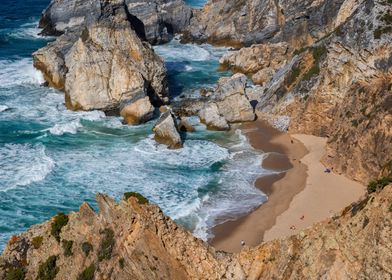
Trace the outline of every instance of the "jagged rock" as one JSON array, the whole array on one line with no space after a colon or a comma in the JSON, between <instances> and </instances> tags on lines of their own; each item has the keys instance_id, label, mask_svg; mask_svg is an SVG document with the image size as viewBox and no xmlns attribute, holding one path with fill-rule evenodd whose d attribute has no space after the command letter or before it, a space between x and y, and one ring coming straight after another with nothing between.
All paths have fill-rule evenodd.
<instances>
[{"instance_id":1,"label":"jagged rock","mask_svg":"<svg viewBox=\"0 0 392 280\"><path fill-rule=\"evenodd\" d=\"M46 47L34 53L34 65L43 72L49 84L61 89L64 88L66 96L66 103L69 108L79 110L91 110L95 109L118 112L133 101L149 96L153 102L159 103L165 101L167 93L166 70L163 62L148 44L141 41L133 29L123 4L106 3L100 11L99 20L86 27L80 32L68 32ZM152 108L147 106L144 113L148 116ZM142 117L139 121L146 119Z\"/></svg>"},{"instance_id":2,"label":"jagged rock","mask_svg":"<svg viewBox=\"0 0 392 280\"><path fill-rule=\"evenodd\" d=\"M55 266L50 268L57 271L56 279L78 279L81 273L92 264L96 265L93 271L95 279L212 279L279 279L284 278L293 279L388 279L392 270L391 250L392 230L392 214L391 210L392 186L388 185L382 190L351 205L330 219L319 223L291 237L264 243L254 248L247 248L236 254L217 252L211 247L195 237L164 215L158 207L149 203L138 195L125 198L118 203L106 195L98 194L97 200L100 211L97 215L88 204L83 204L79 212L73 212L68 215L68 222L61 230L59 243L51 234L52 220L32 227L26 232L12 238L0 258L0 278L4 280L11 269L19 268L25 271L27 279L36 279L39 268L50 256L56 256ZM61 242L65 240L72 241L71 251L72 257L65 256ZM41 237L39 246L33 246L36 237Z\"/></svg>"},{"instance_id":3,"label":"jagged rock","mask_svg":"<svg viewBox=\"0 0 392 280\"><path fill-rule=\"evenodd\" d=\"M130 20L139 36L153 44L167 42L172 38L174 34L182 31L188 26L193 11L181 0L150 0L146 1L134 0L116 0L110 2L113 4L119 4L125 7ZM63 0L52 0L49 6L43 13L39 25L43 29L42 34L47 35L59 35L69 31L75 31L99 20L101 13L101 7L106 5L110 1L106 0L95 0L91 1L77 0L61 1Z\"/></svg>"},{"instance_id":4,"label":"jagged rock","mask_svg":"<svg viewBox=\"0 0 392 280\"><path fill-rule=\"evenodd\" d=\"M162 114L156 125L154 126L153 130L155 134L154 139L159 143L167 145L171 149L175 149L182 148L182 140L178 130L176 121L171 111L167 111L167 112Z\"/></svg>"},{"instance_id":5,"label":"jagged rock","mask_svg":"<svg viewBox=\"0 0 392 280\"><path fill-rule=\"evenodd\" d=\"M294 57L281 67L260 93L257 110L274 115L291 117L289 131L329 137L327 153L323 160L325 164L334 168L334 170L364 183L378 176L380 170L390 158L392 153L391 111L390 101L392 94L390 90L391 70L391 32L386 29L385 14L386 3L375 1L358 1L346 0L338 15L340 26L316 44L296 52ZM352 6L358 8L347 15L347 8Z\"/></svg>"},{"instance_id":6,"label":"jagged rock","mask_svg":"<svg viewBox=\"0 0 392 280\"><path fill-rule=\"evenodd\" d=\"M287 62L287 60L292 55L288 44L284 42L273 44L263 44L253 45L248 48L242 48L237 51L233 51L229 52L222 57L220 61L224 68L227 68L237 72L243 73L251 76L254 83L262 85L270 80L278 69Z\"/></svg>"},{"instance_id":7,"label":"jagged rock","mask_svg":"<svg viewBox=\"0 0 392 280\"><path fill-rule=\"evenodd\" d=\"M190 25L183 36L183 41L190 42L206 42L218 45L232 46L236 47L249 46L253 44L267 43L288 42L292 48L299 49L304 46L311 44L319 40L331 32L346 18L350 16L350 7L355 10L356 6L351 4L343 5L344 0L306 0L302 1L284 0L275 1L271 0L209 0L202 10L195 13ZM353 0L347 0L349 3Z\"/></svg>"},{"instance_id":8,"label":"jagged rock","mask_svg":"<svg viewBox=\"0 0 392 280\"><path fill-rule=\"evenodd\" d=\"M209 103L205 105L205 106L201 111L200 109L199 115L198 115L202 123L206 125L208 129L213 130L227 130L231 128L224 117L220 115L218 107L215 103Z\"/></svg>"},{"instance_id":9,"label":"jagged rock","mask_svg":"<svg viewBox=\"0 0 392 280\"><path fill-rule=\"evenodd\" d=\"M180 120L178 127L180 131L185 132L193 132L196 130L190 122L188 118L184 117L183 116Z\"/></svg>"},{"instance_id":10,"label":"jagged rock","mask_svg":"<svg viewBox=\"0 0 392 280\"><path fill-rule=\"evenodd\" d=\"M214 93L214 101L218 108L219 114L223 116L228 123L255 121L255 115L254 110L248 98L245 93L245 91L247 80L246 76L242 74L236 74L230 78L221 78L218 83L218 87Z\"/></svg>"},{"instance_id":11,"label":"jagged rock","mask_svg":"<svg viewBox=\"0 0 392 280\"><path fill-rule=\"evenodd\" d=\"M120 114L124 119L124 121L128 124L134 125L143 123L148 121L152 119L153 118L154 108L150 101L148 96L147 96L134 101L132 100L129 104L123 105L121 111L120 109Z\"/></svg>"}]
</instances>

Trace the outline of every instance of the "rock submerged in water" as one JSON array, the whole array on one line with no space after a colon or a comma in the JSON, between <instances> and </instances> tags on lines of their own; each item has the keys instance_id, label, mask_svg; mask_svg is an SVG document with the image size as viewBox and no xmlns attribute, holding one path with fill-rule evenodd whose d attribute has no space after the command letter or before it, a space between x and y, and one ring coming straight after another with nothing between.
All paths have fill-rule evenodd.
<instances>
[{"instance_id":1,"label":"rock submerged in water","mask_svg":"<svg viewBox=\"0 0 392 280\"><path fill-rule=\"evenodd\" d=\"M168 112L163 113L156 124L153 129L154 134L155 134L154 138L156 142L166 145L170 149L178 149L183 147L182 141L177 125L175 118L171 111L166 111Z\"/></svg>"},{"instance_id":2,"label":"rock submerged in water","mask_svg":"<svg viewBox=\"0 0 392 280\"><path fill-rule=\"evenodd\" d=\"M79 31L69 32L47 46L33 54L35 67L42 71L49 84L65 91L67 107L76 110L100 110L121 113L130 124L149 120L151 115L152 107L150 99L157 104L165 102L167 98L167 92L166 69L162 60L154 51L148 43L142 42L134 30L124 5L108 3L101 9L99 19ZM130 104L135 101L144 106L138 109Z\"/></svg>"}]
</instances>

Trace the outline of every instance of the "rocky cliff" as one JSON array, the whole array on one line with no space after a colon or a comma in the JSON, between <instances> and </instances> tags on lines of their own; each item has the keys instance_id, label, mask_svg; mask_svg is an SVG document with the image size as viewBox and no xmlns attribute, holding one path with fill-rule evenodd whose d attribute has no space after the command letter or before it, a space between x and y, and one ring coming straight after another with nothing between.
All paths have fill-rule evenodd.
<instances>
[{"instance_id":1,"label":"rocky cliff","mask_svg":"<svg viewBox=\"0 0 392 280\"><path fill-rule=\"evenodd\" d=\"M0 279L182 279L357 279L389 279L392 274L391 244L392 236L392 186L387 186L383 189L348 207L341 213L329 219L286 239L271 241L254 248L246 248L238 254L218 252L193 236L164 215L157 206L152 205L144 198L137 194L127 193L119 203L104 195L96 195L100 211L97 215L88 204L83 204L78 212L67 214L59 214L46 223L34 226L21 235L12 237L0 260Z\"/></svg>"},{"instance_id":2,"label":"rocky cliff","mask_svg":"<svg viewBox=\"0 0 392 280\"><path fill-rule=\"evenodd\" d=\"M168 42L175 34L184 30L189 24L192 14L192 10L181 0L149 0L145 1L135 0L123 0L122 2L126 7L129 17L135 30L142 39L148 40L152 44ZM72 0L68 1L58 0L52 0L49 6L43 13L38 27L43 28L42 35L60 35L70 31L75 31L97 21L101 16L105 1L99 0L86 1L82 0ZM115 2L113 1L106 1L107 2Z\"/></svg>"},{"instance_id":3,"label":"rocky cliff","mask_svg":"<svg viewBox=\"0 0 392 280\"><path fill-rule=\"evenodd\" d=\"M391 72L391 43L392 5L388 1L358 0L345 1L315 1L306 8L299 10L300 6L290 8L298 11L288 18L286 13L284 26L292 26L292 19L303 22L306 27L303 34L310 34L309 39L305 40L294 32L291 37L285 35L284 31L278 33L268 42L228 53L221 60L223 67L247 74L258 85L248 90L248 95L258 102L257 108L268 120L281 120L279 126L291 131L329 137L327 154L324 159L325 163L336 170L365 183L378 176L381 169L392 157L392 128L391 115L392 111ZM319 22L315 21L314 15L318 15ZM312 9L319 6L319 12Z\"/></svg>"}]
</instances>

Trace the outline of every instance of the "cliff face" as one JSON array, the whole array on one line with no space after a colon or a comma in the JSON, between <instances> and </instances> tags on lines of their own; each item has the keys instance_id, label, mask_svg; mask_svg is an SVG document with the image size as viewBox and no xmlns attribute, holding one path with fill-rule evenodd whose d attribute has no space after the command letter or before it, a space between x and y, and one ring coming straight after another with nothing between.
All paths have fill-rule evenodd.
<instances>
[{"instance_id":1,"label":"cliff face","mask_svg":"<svg viewBox=\"0 0 392 280\"><path fill-rule=\"evenodd\" d=\"M391 159L392 151L391 114L392 110L391 101L392 96L391 85L391 12L392 7L389 2L368 0L348 0L344 1L329 1L323 4L333 7L324 17L320 16L317 25L308 9L303 10L303 19L312 38L306 41L285 36L283 31L273 39L279 43L264 43L232 52L223 57L221 61L224 67L248 74L258 86L249 91L253 99L259 101L257 109L265 114L267 118L285 117L291 121L285 124L290 131L329 137L328 152L324 159L325 163L336 170L365 183L377 176L384 165ZM323 1L316 1L311 6L319 5ZM326 6L321 10L326 12Z\"/></svg>"},{"instance_id":2,"label":"cliff face","mask_svg":"<svg viewBox=\"0 0 392 280\"><path fill-rule=\"evenodd\" d=\"M191 20L191 24L185 32L184 39L186 41L207 42L217 44L237 47L242 46L249 46L252 44L269 42L274 43L285 41L295 48L312 43L321 38L334 29L337 22L335 19L341 21L350 14L352 6L343 5L343 0L326 1L324 0L315 1L311 0L302 1L298 0L253 0L249 1L241 0L210 0L201 11L195 12L195 16Z\"/></svg>"},{"instance_id":3,"label":"cliff face","mask_svg":"<svg viewBox=\"0 0 392 280\"><path fill-rule=\"evenodd\" d=\"M229 254L218 252L193 236L164 215L156 206L150 204L143 198L134 194L117 204L109 197L102 195L96 195L101 213L97 214L86 204L81 205L80 212L58 215L48 222L34 226L24 233L11 239L0 260L0 279L7 279L237 279L388 279L392 273L392 260L390 256L392 249L392 186L387 186L382 191L367 197L362 201L347 207L343 212L296 235L285 239L265 243L255 248L245 249L240 254ZM25 278L5 278L18 273Z\"/></svg>"},{"instance_id":4,"label":"cliff face","mask_svg":"<svg viewBox=\"0 0 392 280\"><path fill-rule=\"evenodd\" d=\"M192 10L181 0L171 0L167 1L161 0L149 0L145 1L133 0L124 0L123 3L127 8L132 22L136 31L142 38L147 40L152 44L168 42L172 38L174 34L182 31L187 27L192 16ZM103 5L103 1L97 0L92 1L76 0L62 1L64 0L52 0L48 8L44 11L39 24L40 28L43 28L42 34L47 35L61 35L68 31L74 31L95 22L100 18Z\"/></svg>"}]
</instances>

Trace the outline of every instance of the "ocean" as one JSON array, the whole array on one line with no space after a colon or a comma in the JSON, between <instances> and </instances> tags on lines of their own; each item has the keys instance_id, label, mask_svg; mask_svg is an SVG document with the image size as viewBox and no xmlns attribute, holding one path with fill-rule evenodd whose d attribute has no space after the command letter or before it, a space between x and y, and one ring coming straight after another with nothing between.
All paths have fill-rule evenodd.
<instances>
[{"instance_id":1,"label":"ocean","mask_svg":"<svg viewBox=\"0 0 392 280\"><path fill-rule=\"evenodd\" d=\"M109 117L98 111L88 112L72 112L65 109L63 93L43 86L43 76L33 68L31 54L54 38L39 37L38 21L41 13L50 0L1 0L0 5L0 253L10 237L28 229L31 225L43 222L58 212L76 211L82 202L86 201L96 208L95 197L96 192L104 192L120 200L124 192L133 191L140 192L152 202L160 206L165 213L204 240L210 237L209 229L224 218L231 219L247 213L265 201L267 196L253 186L256 178L268 173L259 166L264 154L253 149L239 130L228 132L217 132L207 131L196 118L192 120L196 127L196 132L188 135L183 150L169 150L153 141L152 128L156 120L140 126L123 125L120 117ZM217 71L218 61L225 49L202 45L182 45L175 40L168 44L155 47L156 52L164 58L169 72L170 88L172 96L197 94L197 89L213 86L220 77L229 74ZM189 1L192 6L201 7L204 1Z\"/></svg>"}]
</instances>

